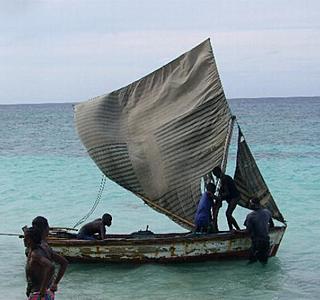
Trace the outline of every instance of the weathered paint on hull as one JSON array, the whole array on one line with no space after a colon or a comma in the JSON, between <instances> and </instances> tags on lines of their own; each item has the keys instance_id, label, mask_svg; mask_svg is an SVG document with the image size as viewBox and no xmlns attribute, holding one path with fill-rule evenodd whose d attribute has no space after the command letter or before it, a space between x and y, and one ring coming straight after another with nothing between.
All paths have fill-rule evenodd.
<instances>
[{"instance_id":1,"label":"weathered paint on hull","mask_svg":"<svg viewBox=\"0 0 320 300\"><path fill-rule=\"evenodd\" d=\"M237 233L224 232L224 233L205 235L183 234L162 234L145 237L134 238L129 235L110 235L106 240L100 241L87 241L71 239L51 239L49 243L53 249L64 256L71 261L93 262L128 263L146 263L150 262L161 263L196 261L227 259L241 259L248 257L251 244L251 240L247 233L243 232ZM270 256L275 256L286 228L287 227L276 227L270 233L270 239L271 245Z\"/></svg>"}]
</instances>

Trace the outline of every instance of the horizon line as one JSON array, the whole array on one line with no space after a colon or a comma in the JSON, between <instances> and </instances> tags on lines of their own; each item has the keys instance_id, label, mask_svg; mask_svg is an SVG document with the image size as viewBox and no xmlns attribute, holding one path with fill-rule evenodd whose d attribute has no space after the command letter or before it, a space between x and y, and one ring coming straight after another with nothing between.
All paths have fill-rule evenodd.
<instances>
[{"instance_id":1,"label":"horizon line","mask_svg":"<svg viewBox=\"0 0 320 300\"><path fill-rule=\"evenodd\" d=\"M236 97L228 98L226 97L227 100L234 100L253 99L281 99L308 98L320 98L320 95L316 96L269 96L249 97ZM91 100L92 99L97 97L94 97L80 102L78 101L72 101L68 102L64 101L52 102L35 102L15 103L0 103L0 106L20 105L35 105L64 104L75 104L80 103Z\"/></svg>"}]
</instances>

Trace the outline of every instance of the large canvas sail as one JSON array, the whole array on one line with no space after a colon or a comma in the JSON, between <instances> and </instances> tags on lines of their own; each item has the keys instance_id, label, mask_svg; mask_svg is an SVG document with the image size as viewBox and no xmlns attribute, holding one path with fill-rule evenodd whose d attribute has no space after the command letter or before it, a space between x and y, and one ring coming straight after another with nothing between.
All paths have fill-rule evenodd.
<instances>
[{"instance_id":1,"label":"large canvas sail","mask_svg":"<svg viewBox=\"0 0 320 300\"><path fill-rule=\"evenodd\" d=\"M103 173L109 178L138 196L155 210L165 214L174 221L188 229L192 229L195 211L201 193L200 188L201 178L210 172L214 166L221 165L226 137L231 114L222 87L209 40L207 40L163 67L123 88L75 106L75 120L78 133L89 154Z\"/></svg>"},{"instance_id":2,"label":"large canvas sail","mask_svg":"<svg viewBox=\"0 0 320 300\"><path fill-rule=\"evenodd\" d=\"M258 198L263 207L268 208L272 213L273 218L282 222L285 222L283 217L278 208L264 180L252 155L248 145L245 140L239 126L238 145L237 160L235 174L234 179L237 187L240 192L241 196L240 205L244 207L249 208L249 203L250 199L254 198Z\"/></svg>"}]
</instances>

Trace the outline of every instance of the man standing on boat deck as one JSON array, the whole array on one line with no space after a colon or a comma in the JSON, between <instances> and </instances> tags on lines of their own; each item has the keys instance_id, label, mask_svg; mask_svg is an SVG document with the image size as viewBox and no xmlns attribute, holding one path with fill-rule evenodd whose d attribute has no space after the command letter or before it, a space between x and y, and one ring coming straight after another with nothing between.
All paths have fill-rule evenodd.
<instances>
[{"instance_id":1,"label":"man standing on boat deck","mask_svg":"<svg viewBox=\"0 0 320 300\"><path fill-rule=\"evenodd\" d=\"M106 213L100 218L86 224L80 229L77 238L79 239L90 240L94 240L96 239L95 234L98 234L100 239L105 239L106 230L105 227L106 226L110 227L112 223L112 217L110 214Z\"/></svg>"},{"instance_id":2,"label":"man standing on boat deck","mask_svg":"<svg viewBox=\"0 0 320 300\"><path fill-rule=\"evenodd\" d=\"M219 197L220 199L216 201L216 203L213 218L215 230L218 231L217 219L219 210L222 205L222 200L227 200L228 206L226 212L226 216L228 224L229 230L233 230L233 225L236 230L240 230L240 228L236 221L232 215L232 214L236 207L240 199L240 194L238 190L235 185L234 181L231 176L227 175L222 172L221 168L217 166L213 169L212 173L220 180L220 186Z\"/></svg>"},{"instance_id":3,"label":"man standing on boat deck","mask_svg":"<svg viewBox=\"0 0 320 300\"><path fill-rule=\"evenodd\" d=\"M254 198L250 200L249 207L255 211L248 214L244 223L247 229L251 236L252 244L250 251L250 256L249 258L250 262L254 262L258 260L263 263L267 263L270 247L269 228L275 227L274 225L271 212L267 208L263 208L260 204L259 200Z\"/></svg>"},{"instance_id":4,"label":"man standing on boat deck","mask_svg":"<svg viewBox=\"0 0 320 300\"><path fill-rule=\"evenodd\" d=\"M206 190L202 195L199 201L197 209L195 216L195 227L196 227L195 231L198 232L205 232L205 233L210 231L210 227L212 223L212 216L211 211L213 207L214 203L214 199L215 197L214 195L216 187L214 183L209 182L206 186Z\"/></svg>"}]
</instances>

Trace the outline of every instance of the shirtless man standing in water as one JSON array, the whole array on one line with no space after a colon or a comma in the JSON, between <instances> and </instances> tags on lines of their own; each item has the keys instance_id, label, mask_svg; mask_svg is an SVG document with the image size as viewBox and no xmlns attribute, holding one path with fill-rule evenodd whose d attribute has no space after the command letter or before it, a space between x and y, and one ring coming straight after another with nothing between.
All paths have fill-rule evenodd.
<instances>
[{"instance_id":1,"label":"shirtless man standing in water","mask_svg":"<svg viewBox=\"0 0 320 300\"><path fill-rule=\"evenodd\" d=\"M46 257L52 262L58 265L59 267L57 274L52 279L52 281L50 289L54 292L56 292L58 288L58 284L63 276L65 272L68 265L68 261L62 256L57 253L51 249L47 242L47 238L49 233L49 226L48 221L45 217L41 216L38 216L32 220L32 226L35 228L40 232L41 236L41 247L44 252Z\"/></svg>"},{"instance_id":2,"label":"shirtless man standing in water","mask_svg":"<svg viewBox=\"0 0 320 300\"><path fill-rule=\"evenodd\" d=\"M46 256L43 249L41 247L41 233L35 227L29 227L24 232L24 244L28 249L28 253L26 267L26 274L28 286L27 289L27 295L29 300L39 299L54 300L54 292L49 289L52 278L54 274L54 267L50 260Z\"/></svg>"}]
</instances>

